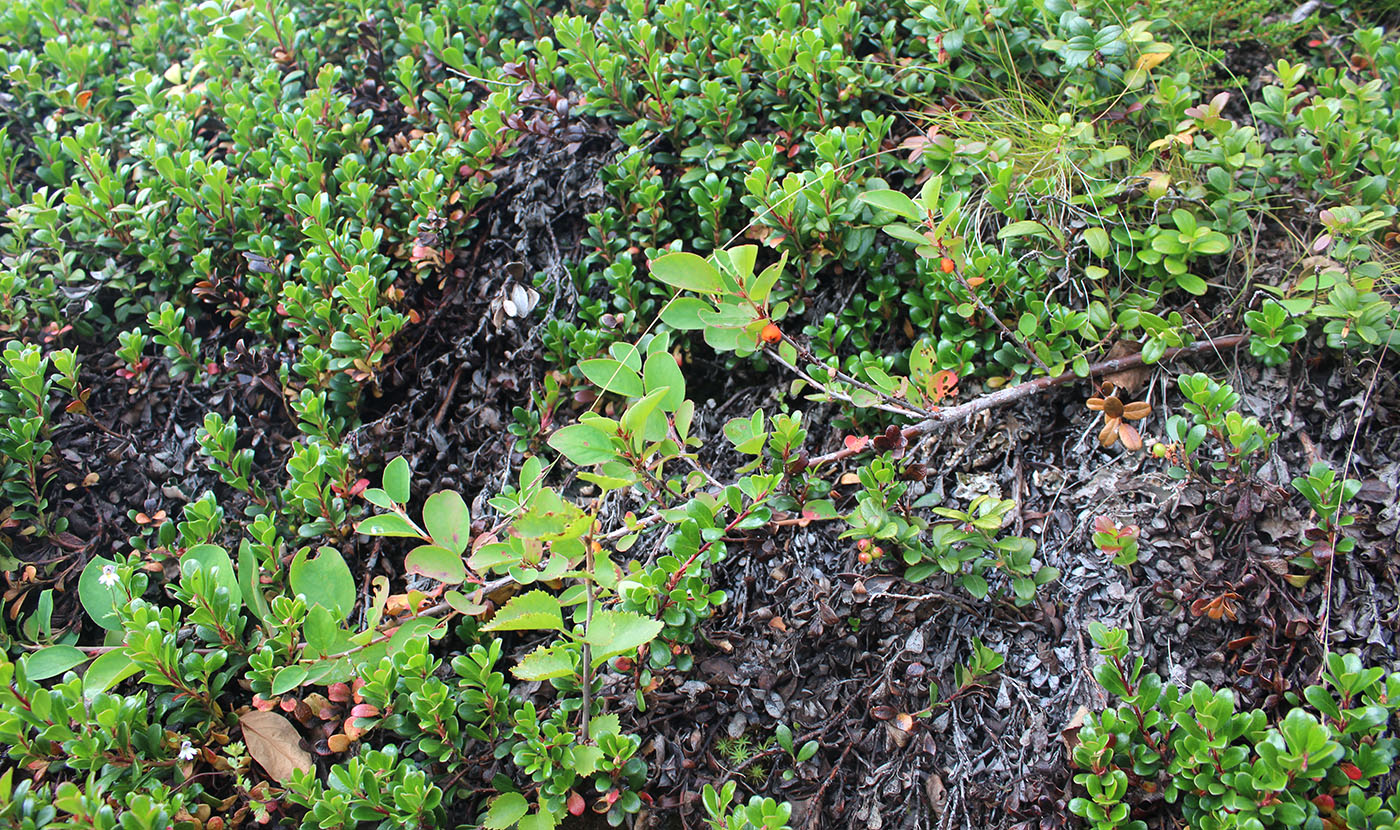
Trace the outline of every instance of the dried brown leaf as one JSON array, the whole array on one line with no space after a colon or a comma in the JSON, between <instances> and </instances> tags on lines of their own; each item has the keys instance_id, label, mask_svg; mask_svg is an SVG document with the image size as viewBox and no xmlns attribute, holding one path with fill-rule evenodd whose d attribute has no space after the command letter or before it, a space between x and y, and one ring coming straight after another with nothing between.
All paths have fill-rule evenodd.
<instances>
[{"instance_id":1,"label":"dried brown leaf","mask_svg":"<svg viewBox=\"0 0 1400 830\"><path fill-rule=\"evenodd\" d=\"M300 745L301 735L285 717L277 713L252 710L239 717L246 746L251 757L260 764L270 777L281 783L287 783L295 770L311 771L313 767L312 758Z\"/></svg>"}]
</instances>

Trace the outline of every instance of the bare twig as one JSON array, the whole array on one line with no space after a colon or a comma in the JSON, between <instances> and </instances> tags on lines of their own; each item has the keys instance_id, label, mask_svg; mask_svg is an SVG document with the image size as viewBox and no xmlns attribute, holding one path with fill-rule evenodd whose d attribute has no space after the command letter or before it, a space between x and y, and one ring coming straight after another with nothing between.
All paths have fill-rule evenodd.
<instances>
[{"instance_id":1,"label":"bare twig","mask_svg":"<svg viewBox=\"0 0 1400 830\"><path fill-rule=\"evenodd\" d=\"M1071 371L1057 376L1046 376L987 394L962 404L937 411L924 420L903 429L905 439L911 439L936 432L954 423L960 422L979 412L1007 405L1039 393L1047 389L1079 380L1079 376ZM1167 349L1161 360L1166 361L1203 352L1236 347L1247 341L1250 335L1241 334L1200 341L1179 348ZM1136 367L1144 362L1140 353L1103 361L1090 366L1089 375L1111 374ZM811 459L810 468L851 457L864 449L845 448Z\"/></svg>"}]
</instances>

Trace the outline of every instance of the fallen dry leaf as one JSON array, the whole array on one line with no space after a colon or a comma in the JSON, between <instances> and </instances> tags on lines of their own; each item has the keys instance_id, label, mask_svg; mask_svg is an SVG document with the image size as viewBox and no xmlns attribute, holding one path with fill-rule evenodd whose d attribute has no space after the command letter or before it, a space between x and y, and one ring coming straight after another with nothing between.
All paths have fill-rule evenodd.
<instances>
[{"instance_id":1,"label":"fallen dry leaf","mask_svg":"<svg viewBox=\"0 0 1400 830\"><path fill-rule=\"evenodd\" d=\"M281 783L287 783L295 770L310 771L314 768L310 754L300 747L301 736L294 726L283 716L274 712L251 710L240 717L240 724L249 754L274 779Z\"/></svg>"}]
</instances>

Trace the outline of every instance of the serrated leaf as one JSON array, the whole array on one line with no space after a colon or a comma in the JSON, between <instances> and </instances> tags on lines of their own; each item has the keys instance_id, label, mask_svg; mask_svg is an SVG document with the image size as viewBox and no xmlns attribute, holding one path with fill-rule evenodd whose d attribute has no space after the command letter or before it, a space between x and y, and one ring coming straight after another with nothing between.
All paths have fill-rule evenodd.
<instances>
[{"instance_id":1,"label":"serrated leaf","mask_svg":"<svg viewBox=\"0 0 1400 830\"><path fill-rule=\"evenodd\" d=\"M506 792L498 796L491 801L482 826L488 830L506 830L516 824L528 811L528 803L522 794L510 792Z\"/></svg>"},{"instance_id":2,"label":"serrated leaf","mask_svg":"<svg viewBox=\"0 0 1400 830\"><path fill-rule=\"evenodd\" d=\"M539 589L511 598L481 630L487 631L546 630L563 631L562 611L558 598Z\"/></svg>"},{"instance_id":3,"label":"serrated leaf","mask_svg":"<svg viewBox=\"0 0 1400 830\"><path fill-rule=\"evenodd\" d=\"M594 613L584 638L591 648L593 666L613 657L634 652L640 647L649 643L659 635L663 627L661 621L625 611L600 610Z\"/></svg>"},{"instance_id":4,"label":"serrated leaf","mask_svg":"<svg viewBox=\"0 0 1400 830\"><path fill-rule=\"evenodd\" d=\"M419 538L423 535L419 529L405 518L395 513L387 513L366 518L357 525L356 532L363 534L373 536L406 537Z\"/></svg>"},{"instance_id":5,"label":"serrated leaf","mask_svg":"<svg viewBox=\"0 0 1400 830\"><path fill-rule=\"evenodd\" d=\"M470 541L470 528L471 520L468 508L461 496L456 491L442 491L435 493L426 500L423 510L423 523L435 543L454 552L459 555L465 551Z\"/></svg>"},{"instance_id":6,"label":"serrated leaf","mask_svg":"<svg viewBox=\"0 0 1400 830\"><path fill-rule=\"evenodd\" d=\"M640 397L646 392L640 374L619 361L608 358L596 358L579 362L579 368L586 378L606 392L617 394L627 397Z\"/></svg>"},{"instance_id":7,"label":"serrated leaf","mask_svg":"<svg viewBox=\"0 0 1400 830\"><path fill-rule=\"evenodd\" d=\"M539 681L574 675L575 670L572 655L562 643L549 646L542 646L527 654L512 670L513 674L525 681Z\"/></svg>"},{"instance_id":8,"label":"serrated leaf","mask_svg":"<svg viewBox=\"0 0 1400 830\"><path fill-rule=\"evenodd\" d=\"M383 474L383 490L395 503L403 504L408 502L410 495L410 470L406 458L402 456L397 456L388 463Z\"/></svg>"},{"instance_id":9,"label":"serrated leaf","mask_svg":"<svg viewBox=\"0 0 1400 830\"><path fill-rule=\"evenodd\" d=\"M678 252L661 256L651 262L651 275L665 284L678 288L704 294L717 294L723 292L723 283L719 273L704 259L694 254L685 252Z\"/></svg>"}]
</instances>

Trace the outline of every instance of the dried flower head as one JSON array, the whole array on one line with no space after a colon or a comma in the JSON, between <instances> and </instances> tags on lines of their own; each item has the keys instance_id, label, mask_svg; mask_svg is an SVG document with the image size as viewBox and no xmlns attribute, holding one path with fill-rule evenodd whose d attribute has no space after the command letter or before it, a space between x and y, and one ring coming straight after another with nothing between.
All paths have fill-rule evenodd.
<instances>
[{"instance_id":1,"label":"dried flower head","mask_svg":"<svg viewBox=\"0 0 1400 830\"><path fill-rule=\"evenodd\" d=\"M1141 437L1137 429L1127 422L1146 418L1151 412L1150 406L1145 402L1134 402L1125 404L1116 396L1116 391L1111 385L1106 389L1104 397L1092 397L1087 402L1087 406L1090 410L1104 412L1104 425L1099 435L1099 441L1102 447L1107 448L1112 446L1120 440L1125 448L1131 451L1139 451L1143 446Z\"/></svg>"}]
</instances>

